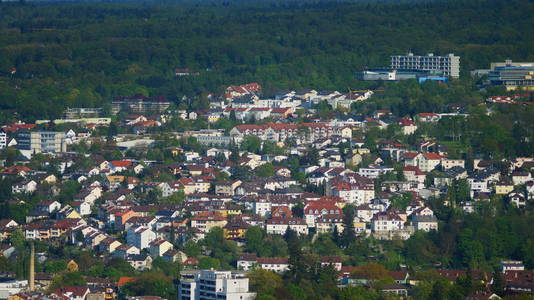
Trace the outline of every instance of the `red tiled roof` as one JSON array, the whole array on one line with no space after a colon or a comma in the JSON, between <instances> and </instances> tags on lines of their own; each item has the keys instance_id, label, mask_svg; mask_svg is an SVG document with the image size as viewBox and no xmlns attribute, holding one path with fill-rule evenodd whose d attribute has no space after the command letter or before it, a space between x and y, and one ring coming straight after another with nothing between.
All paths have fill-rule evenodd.
<instances>
[{"instance_id":1,"label":"red tiled roof","mask_svg":"<svg viewBox=\"0 0 534 300\"><path fill-rule=\"evenodd\" d=\"M135 277L120 277L117 283L118 288L123 286L129 282L133 281L134 279L135 281Z\"/></svg>"}]
</instances>

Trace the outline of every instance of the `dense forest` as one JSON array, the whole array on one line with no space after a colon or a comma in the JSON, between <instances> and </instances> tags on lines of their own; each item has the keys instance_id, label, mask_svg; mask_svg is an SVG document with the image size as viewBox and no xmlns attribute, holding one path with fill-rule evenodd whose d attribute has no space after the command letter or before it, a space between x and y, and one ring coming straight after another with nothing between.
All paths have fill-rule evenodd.
<instances>
[{"instance_id":1,"label":"dense forest","mask_svg":"<svg viewBox=\"0 0 534 300\"><path fill-rule=\"evenodd\" d=\"M264 94L271 95L277 90L306 88L346 90L376 86L355 79L354 73L366 67L389 66L389 55L408 52L443 54L453 52L461 56L462 76L467 78L469 69L488 67L490 62L509 58L515 60L534 60L534 27L532 23L534 4L527 0L500 1L496 0L457 0L434 2L366 3L321 3L273 5L185 4L62 4L0 3L0 103L1 119L16 117L28 120L59 117L63 107L98 106L112 97L140 93L153 96L164 96L178 103L183 95L196 96L210 92L220 92L225 85L256 81L264 85ZM174 68L191 68L198 76L175 76Z\"/></svg>"}]
</instances>

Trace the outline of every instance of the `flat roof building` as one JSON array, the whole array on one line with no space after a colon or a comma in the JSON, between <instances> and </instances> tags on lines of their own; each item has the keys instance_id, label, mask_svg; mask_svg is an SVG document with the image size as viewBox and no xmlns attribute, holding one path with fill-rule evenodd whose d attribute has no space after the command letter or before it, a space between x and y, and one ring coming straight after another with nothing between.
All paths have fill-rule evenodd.
<instances>
[{"instance_id":1,"label":"flat roof building","mask_svg":"<svg viewBox=\"0 0 534 300\"><path fill-rule=\"evenodd\" d=\"M129 113L139 114L158 113L162 113L170 106L170 102L166 98L162 97L147 97L141 94L137 94L129 97L124 97L114 98L111 104L112 106L112 113L116 114L120 111L125 111Z\"/></svg>"},{"instance_id":2,"label":"flat roof building","mask_svg":"<svg viewBox=\"0 0 534 300\"><path fill-rule=\"evenodd\" d=\"M460 57L453 54L452 53L445 56L436 56L430 53L425 56L414 55L413 53L409 53L406 55L391 56L391 69L408 69L435 72L442 72L446 76L457 78L459 77L460 67Z\"/></svg>"},{"instance_id":3,"label":"flat roof building","mask_svg":"<svg viewBox=\"0 0 534 300\"><path fill-rule=\"evenodd\" d=\"M420 83L428 80L432 80L447 81L448 76L447 78L442 71L437 71L418 70L408 69L399 69L377 68L369 68L358 74L359 79L369 81L375 81L379 80L386 81L396 81L412 79L417 79Z\"/></svg>"},{"instance_id":4,"label":"flat roof building","mask_svg":"<svg viewBox=\"0 0 534 300\"><path fill-rule=\"evenodd\" d=\"M521 88L529 90L534 90L534 62L526 62L514 63L510 60L508 60L503 63L492 63L488 78L492 85L501 85L505 86L507 90L514 90L518 88Z\"/></svg>"},{"instance_id":5,"label":"flat roof building","mask_svg":"<svg viewBox=\"0 0 534 300\"><path fill-rule=\"evenodd\" d=\"M66 135L62 132L42 131L20 131L17 135L16 139L17 141L17 148L20 150L29 150L33 153L51 153L66 152L66 144L65 139Z\"/></svg>"},{"instance_id":6,"label":"flat roof building","mask_svg":"<svg viewBox=\"0 0 534 300\"><path fill-rule=\"evenodd\" d=\"M178 300L216 300L220 299L233 300L251 300L256 297L256 293L249 292L249 280L244 273L228 271L200 270L202 271L187 271L181 272L181 278L178 290Z\"/></svg>"}]
</instances>

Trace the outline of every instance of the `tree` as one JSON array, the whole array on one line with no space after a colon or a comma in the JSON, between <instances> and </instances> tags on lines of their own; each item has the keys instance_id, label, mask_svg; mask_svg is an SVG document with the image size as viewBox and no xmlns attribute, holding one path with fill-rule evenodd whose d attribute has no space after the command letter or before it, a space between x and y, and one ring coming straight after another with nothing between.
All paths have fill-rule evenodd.
<instances>
[{"instance_id":1,"label":"tree","mask_svg":"<svg viewBox=\"0 0 534 300\"><path fill-rule=\"evenodd\" d=\"M346 248L350 246L356 239L356 235L354 226L355 206L348 204L343 209L343 223L344 229L341 234L340 241L340 245L342 248Z\"/></svg>"},{"instance_id":2,"label":"tree","mask_svg":"<svg viewBox=\"0 0 534 300\"><path fill-rule=\"evenodd\" d=\"M64 260L51 260L45 262L45 269L46 273L57 274L67 270L67 262Z\"/></svg>"},{"instance_id":3,"label":"tree","mask_svg":"<svg viewBox=\"0 0 534 300\"><path fill-rule=\"evenodd\" d=\"M172 299L176 296L176 291L173 284L171 279L162 274L150 272L151 273L145 273L131 281L126 284L123 288L124 294L131 296L141 296L150 295L162 297L168 299Z\"/></svg>"},{"instance_id":4,"label":"tree","mask_svg":"<svg viewBox=\"0 0 534 300\"><path fill-rule=\"evenodd\" d=\"M259 296L266 295L270 295L274 297L276 294L276 290L282 288L284 284L281 276L273 272L261 269L258 269L251 272L247 275L250 281L250 286L251 290L257 292Z\"/></svg>"},{"instance_id":5,"label":"tree","mask_svg":"<svg viewBox=\"0 0 534 300\"><path fill-rule=\"evenodd\" d=\"M152 271L158 271L167 276L170 278L179 278L180 274L181 267L179 262L169 262L160 257L158 257L152 261Z\"/></svg>"},{"instance_id":6,"label":"tree","mask_svg":"<svg viewBox=\"0 0 534 300\"><path fill-rule=\"evenodd\" d=\"M261 147L261 141L258 136L248 135L243 138L243 139L241 143L241 148L243 151L247 151L253 153L260 153Z\"/></svg>"},{"instance_id":7,"label":"tree","mask_svg":"<svg viewBox=\"0 0 534 300\"><path fill-rule=\"evenodd\" d=\"M498 295L503 295L504 293L504 283L505 285L504 279L502 274L499 270L495 270L497 271L493 272L493 282L491 286L491 291Z\"/></svg>"},{"instance_id":8,"label":"tree","mask_svg":"<svg viewBox=\"0 0 534 300\"><path fill-rule=\"evenodd\" d=\"M236 165L231 169L232 175L232 179L236 179L243 180L250 178L251 172L250 168L247 166Z\"/></svg>"},{"instance_id":9,"label":"tree","mask_svg":"<svg viewBox=\"0 0 534 300\"><path fill-rule=\"evenodd\" d=\"M275 175L275 170L274 166L270 163L266 163L256 168L255 171L256 175L262 177L271 177Z\"/></svg>"},{"instance_id":10,"label":"tree","mask_svg":"<svg viewBox=\"0 0 534 300\"><path fill-rule=\"evenodd\" d=\"M50 285L48 289L50 291L54 291L61 288L69 286L85 286L86 282L84 278L80 272L69 272L65 273L62 273L64 274L54 276Z\"/></svg>"},{"instance_id":11,"label":"tree","mask_svg":"<svg viewBox=\"0 0 534 300\"><path fill-rule=\"evenodd\" d=\"M188 256L191 257L197 257L201 252L201 248L197 243L190 239L190 240L187 241L183 248L184 253Z\"/></svg>"},{"instance_id":12,"label":"tree","mask_svg":"<svg viewBox=\"0 0 534 300\"><path fill-rule=\"evenodd\" d=\"M208 257L202 257L198 259L199 261L199 268L202 269L220 269L221 265L221 261L216 258Z\"/></svg>"},{"instance_id":13,"label":"tree","mask_svg":"<svg viewBox=\"0 0 534 300\"><path fill-rule=\"evenodd\" d=\"M376 263L372 262L368 262L358 267L352 274L355 278L364 278L374 280L379 280L384 279L390 277L389 273L383 265Z\"/></svg>"},{"instance_id":14,"label":"tree","mask_svg":"<svg viewBox=\"0 0 534 300\"><path fill-rule=\"evenodd\" d=\"M11 234L9 239L10 239L11 242L16 249L23 249L25 244L25 238L24 234L20 228L18 226Z\"/></svg>"},{"instance_id":15,"label":"tree","mask_svg":"<svg viewBox=\"0 0 534 300\"><path fill-rule=\"evenodd\" d=\"M257 226L253 226L249 228L245 234L246 246L246 250L250 252L257 253L264 247L263 240L265 234L264 230L261 227Z\"/></svg>"}]
</instances>

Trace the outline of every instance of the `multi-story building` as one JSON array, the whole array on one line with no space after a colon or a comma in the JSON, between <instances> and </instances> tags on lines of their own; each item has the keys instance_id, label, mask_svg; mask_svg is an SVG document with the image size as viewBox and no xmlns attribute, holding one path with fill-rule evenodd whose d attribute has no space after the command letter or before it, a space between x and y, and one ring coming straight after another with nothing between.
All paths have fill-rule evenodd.
<instances>
[{"instance_id":1,"label":"multi-story building","mask_svg":"<svg viewBox=\"0 0 534 300\"><path fill-rule=\"evenodd\" d=\"M418 70L436 72L443 72L443 75L458 78L460 69L460 57L453 54L452 53L445 56L434 56L431 52L425 56L420 56L409 53L406 55L391 56L391 69L400 69L404 70L408 69L413 70Z\"/></svg>"},{"instance_id":2,"label":"multi-story building","mask_svg":"<svg viewBox=\"0 0 534 300\"><path fill-rule=\"evenodd\" d=\"M200 270L202 271L182 272L181 277L180 284L178 288L178 300L216 300L220 299L233 300L251 300L256 297L256 293L249 292L249 280L244 273L227 271L222 271Z\"/></svg>"},{"instance_id":3,"label":"multi-story building","mask_svg":"<svg viewBox=\"0 0 534 300\"><path fill-rule=\"evenodd\" d=\"M204 211L191 218L191 228L194 228L205 233L209 232L213 227L219 227L223 228L227 223L226 219L224 216L217 212Z\"/></svg>"},{"instance_id":4,"label":"multi-story building","mask_svg":"<svg viewBox=\"0 0 534 300\"><path fill-rule=\"evenodd\" d=\"M18 141L17 148L21 150L30 150L34 153L39 153L43 152L48 153L67 152L66 151L65 133L61 132L41 131L22 131L17 134L16 140Z\"/></svg>"},{"instance_id":5,"label":"multi-story building","mask_svg":"<svg viewBox=\"0 0 534 300\"><path fill-rule=\"evenodd\" d=\"M308 226L305 220L303 219L292 217L280 217L278 218L274 218L267 220L265 228L268 234L277 234L281 235L285 234L288 228L294 231L299 235L308 235Z\"/></svg>"},{"instance_id":6,"label":"multi-story building","mask_svg":"<svg viewBox=\"0 0 534 300\"><path fill-rule=\"evenodd\" d=\"M530 90L534 90L534 62L513 63L511 60L507 60L503 63L492 63L488 78L493 85L501 85L505 86L507 90L513 90L520 87Z\"/></svg>"},{"instance_id":7,"label":"multi-story building","mask_svg":"<svg viewBox=\"0 0 534 300\"><path fill-rule=\"evenodd\" d=\"M156 234L150 229L144 226L133 226L128 229L126 238L128 244L136 247L141 250L149 248L152 241L156 239Z\"/></svg>"},{"instance_id":8,"label":"multi-story building","mask_svg":"<svg viewBox=\"0 0 534 300\"><path fill-rule=\"evenodd\" d=\"M64 112L64 119L70 119L91 118L100 118L103 110L102 108L67 108Z\"/></svg>"},{"instance_id":9,"label":"multi-story building","mask_svg":"<svg viewBox=\"0 0 534 300\"><path fill-rule=\"evenodd\" d=\"M348 127L333 127L325 123L313 123L291 124L284 124L270 123L258 125L254 124L239 125L233 128L230 132L230 136L234 137L235 141L239 142L247 135L252 135L256 136L262 140L266 140L276 142L283 142L290 138L293 138L302 141L313 141L322 138L326 138L336 134L346 138L352 137L352 130Z\"/></svg>"},{"instance_id":10,"label":"multi-story building","mask_svg":"<svg viewBox=\"0 0 534 300\"><path fill-rule=\"evenodd\" d=\"M114 98L111 104L112 106L112 113L116 114L120 111L125 111L131 113L139 114L156 113L162 113L170 106L170 102L166 98L162 97L154 97L150 98L140 94L133 95L135 96L126 97Z\"/></svg>"},{"instance_id":11,"label":"multi-story building","mask_svg":"<svg viewBox=\"0 0 534 300\"><path fill-rule=\"evenodd\" d=\"M7 144L7 137L6 133L2 132L0 132L0 149L6 148Z\"/></svg>"}]
</instances>

